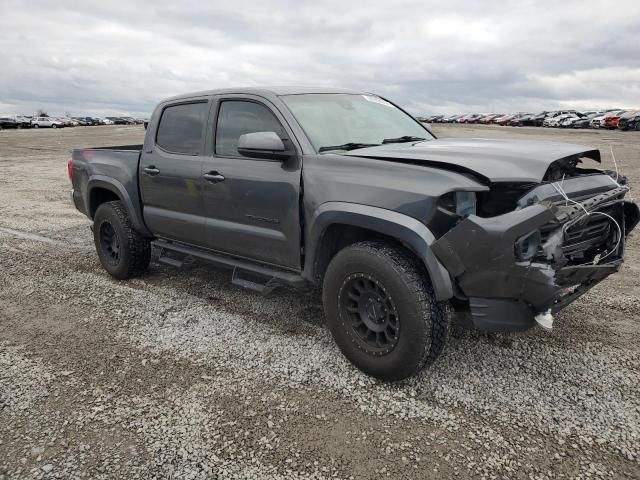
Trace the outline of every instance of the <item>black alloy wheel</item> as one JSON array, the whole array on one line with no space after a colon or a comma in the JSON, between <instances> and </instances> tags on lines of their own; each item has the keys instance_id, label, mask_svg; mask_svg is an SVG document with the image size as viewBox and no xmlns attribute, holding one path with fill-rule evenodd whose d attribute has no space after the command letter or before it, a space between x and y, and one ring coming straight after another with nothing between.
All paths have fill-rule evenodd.
<instances>
[{"instance_id":1,"label":"black alloy wheel","mask_svg":"<svg viewBox=\"0 0 640 480\"><path fill-rule=\"evenodd\" d=\"M391 352L398 342L400 326L397 309L393 300L382 283L372 276L361 273L354 273L346 278L339 293L340 315L349 322L354 337L364 350L376 355L383 355Z\"/></svg>"},{"instance_id":2,"label":"black alloy wheel","mask_svg":"<svg viewBox=\"0 0 640 480\"><path fill-rule=\"evenodd\" d=\"M112 265L118 265L120 258L120 240L115 230L111 224L106 221L100 225L100 245L105 259Z\"/></svg>"}]
</instances>

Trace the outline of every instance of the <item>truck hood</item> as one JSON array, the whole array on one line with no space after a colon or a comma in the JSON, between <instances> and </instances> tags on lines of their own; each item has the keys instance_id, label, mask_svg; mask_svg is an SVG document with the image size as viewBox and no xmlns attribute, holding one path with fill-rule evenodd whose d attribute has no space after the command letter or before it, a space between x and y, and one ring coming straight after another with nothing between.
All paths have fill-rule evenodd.
<instances>
[{"instance_id":1,"label":"truck hood","mask_svg":"<svg viewBox=\"0 0 640 480\"><path fill-rule=\"evenodd\" d=\"M414 143L406 143L390 144L359 149L343 153L343 155L418 164L475 174L491 182L541 182L549 166L557 160L573 157L585 157L600 162L600 151L586 146L561 143L494 139L471 138L473 139L439 139Z\"/></svg>"}]
</instances>

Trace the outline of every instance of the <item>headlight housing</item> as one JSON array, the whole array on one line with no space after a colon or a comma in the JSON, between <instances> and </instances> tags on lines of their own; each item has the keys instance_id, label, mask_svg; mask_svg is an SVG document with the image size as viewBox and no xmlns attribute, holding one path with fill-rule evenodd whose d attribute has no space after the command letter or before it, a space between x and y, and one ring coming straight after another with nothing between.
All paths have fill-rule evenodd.
<instances>
[{"instance_id":1,"label":"headlight housing","mask_svg":"<svg viewBox=\"0 0 640 480\"><path fill-rule=\"evenodd\" d=\"M541 233L539 230L535 230L517 239L514 245L514 252L517 259L521 261L528 261L534 258L541 244Z\"/></svg>"},{"instance_id":2,"label":"headlight housing","mask_svg":"<svg viewBox=\"0 0 640 480\"><path fill-rule=\"evenodd\" d=\"M469 215L476 215L477 211L477 197L475 192L465 191L456 191L454 192L450 192L440 197L437 206L451 213L463 218Z\"/></svg>"}]
</instances>

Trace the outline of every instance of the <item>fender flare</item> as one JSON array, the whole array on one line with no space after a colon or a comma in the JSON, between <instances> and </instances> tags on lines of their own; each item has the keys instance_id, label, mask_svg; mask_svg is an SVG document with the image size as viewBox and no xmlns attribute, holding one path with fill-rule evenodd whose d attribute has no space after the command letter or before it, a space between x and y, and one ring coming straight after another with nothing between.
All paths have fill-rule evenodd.
<instances>
[{"instance_id":1,"label":"fender flare","mask_svg":"<svg viewBox=\"0 0 640 480\"><path fill-rule=\"evenodd\" d=\"M453 285L449 273L436 257L431 248L436 239L427 226L415 219L404 214L382 208L345 202L326 202L318 207L309 222L307 248L303 275L310 280L315 277L316 260L321 247L321 240L326 230L330 225L339 224L364 228L395 238L410 249L424 264L429 274L436 298L439 302L453 298Z\"/></svg>"},{"instance_id":2,"label":"fender flare","mask_svg":"<svg viewBox=\"0 0 640 480\"><path fill-rule=\"evenodd\" d=\"M142 218L139 201L134 201L124 186L119 182L111 177L100 175L92 175L88 180L86 192L86 196L84 200L87 207L87 215L92 219L90 201L93 190L97 188L105 189L114 193L123 203L128 216L134 229L144 235L149 237L153 236L147 228Z\"/></svg>"}]
</instances>

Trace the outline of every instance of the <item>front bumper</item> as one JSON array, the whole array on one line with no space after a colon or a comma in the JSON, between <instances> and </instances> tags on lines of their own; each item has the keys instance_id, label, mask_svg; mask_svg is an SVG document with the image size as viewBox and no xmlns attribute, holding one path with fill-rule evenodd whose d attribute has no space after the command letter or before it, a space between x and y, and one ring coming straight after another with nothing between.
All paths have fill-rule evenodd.
<instances>
[{"instance_id":1,"label":"front bumper","mask_svg":"<svg viewBox=\"0 0 640 480\"><path fill-rule=\"evenodd\" d=\"M621 236L614 251L598 262L599 257L582 261L574 260L578 248L595 248L593 242L611 242L609 235L617 235L617 227L604 230L594 222L585 224L584 231L588 233L599 232L600 238L577 237L570 231L564 232L563 226L583 215L582 207L558 205L547 202L538 203L497 217L483 218L472 215L463 220L433 244L433 252L454 279L458 290L457 304L465 307L459 310L479 329L493 331L519 331L528 329L535 324L534 315L550 310L556 313L608 276L619 270L622 263L625 238L638 221L640 213L636 204L622 199L627 187L620 187L581 201L590 212L606 207L616 216L621 227ZM537 255L527 260L518 259L516 251L516 242L536 230L544 232Z\"/></svg>"}]
</instances>

